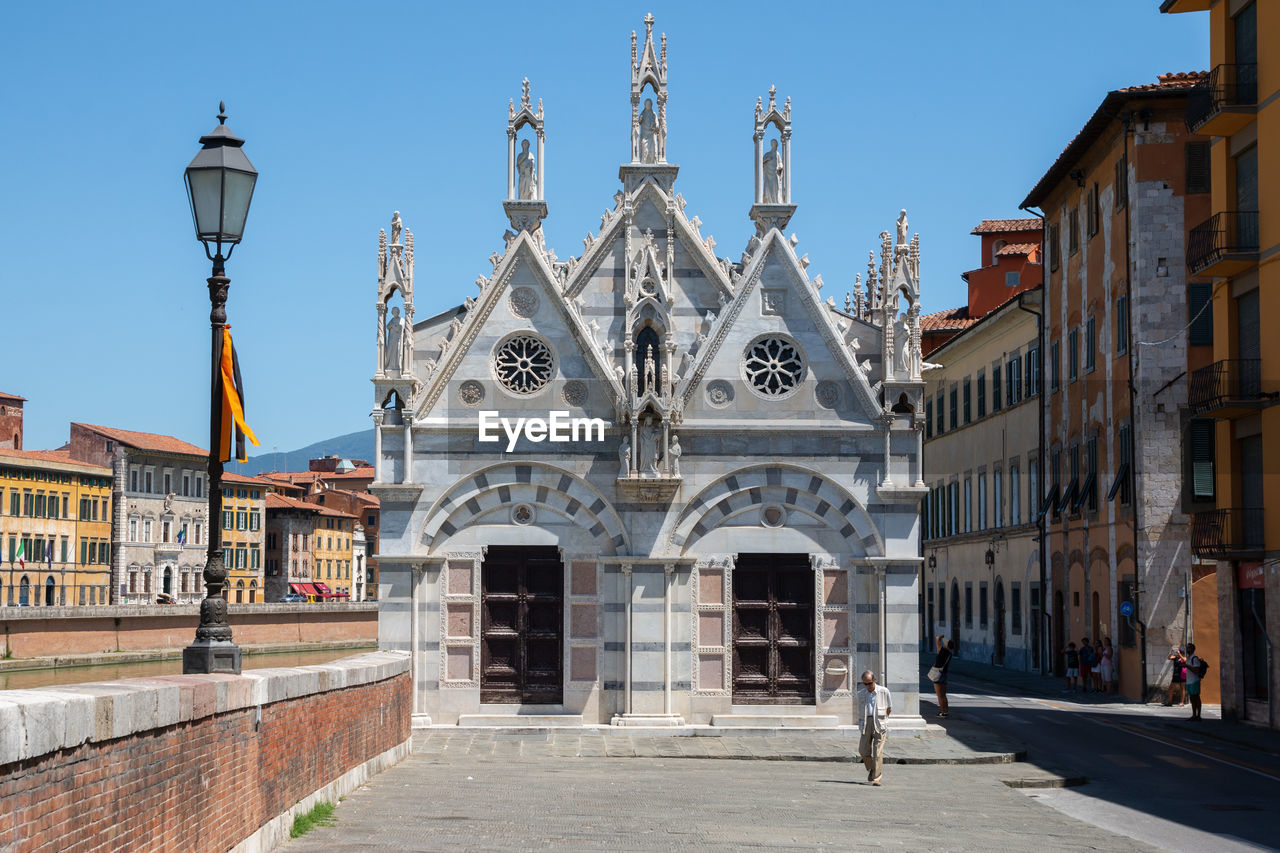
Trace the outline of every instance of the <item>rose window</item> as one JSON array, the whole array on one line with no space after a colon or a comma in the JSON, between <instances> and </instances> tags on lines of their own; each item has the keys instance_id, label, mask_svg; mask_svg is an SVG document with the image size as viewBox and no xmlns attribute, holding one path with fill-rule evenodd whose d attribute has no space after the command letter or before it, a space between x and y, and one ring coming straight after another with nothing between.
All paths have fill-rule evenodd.
<instances>
[{"instance_id":1,"label":"rose window","mask_svg":"<svg viewBox=\"0 0 1280 853\"><path fill-rule=\"evenodd\" d=\"M767 337L756 342L747 350L743 367L747 379L756 391L769 397L781 397L790 394L800 383L804 374L803 358L796 344L783 338Z\"/></svg>"},{"instance_id":2,"label":"rose window","mask_svg":"<svg viewBox=\"0 0 1280 853\"><path fill-rule=\"evenodd\" d=\"M525 334L510 338L499 347L494 356L494 368L496 376L503 386L516 394L531 394L543 388L553 376L553 359L551 350L544 342L535 336Z\"/></svg>"}]
</instances>

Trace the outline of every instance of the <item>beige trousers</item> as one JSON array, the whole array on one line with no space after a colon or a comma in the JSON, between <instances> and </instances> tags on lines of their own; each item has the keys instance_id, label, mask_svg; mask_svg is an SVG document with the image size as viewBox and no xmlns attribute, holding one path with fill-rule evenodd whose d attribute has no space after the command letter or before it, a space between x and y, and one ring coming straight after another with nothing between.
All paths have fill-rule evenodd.
<instances>
[{"instance_id":1,"label":"beige trousers","mask_svg":"<svg viewBox=\"0 0 1280 853\"><path fill-rule=\"evenodd\" d=\"M881 780L883 765L883 750L886 733L878 733L868 727L864 727L861 733L859 751L861 759L868 771L868 781L877 783Z\"/></svg>"}]
</instances>

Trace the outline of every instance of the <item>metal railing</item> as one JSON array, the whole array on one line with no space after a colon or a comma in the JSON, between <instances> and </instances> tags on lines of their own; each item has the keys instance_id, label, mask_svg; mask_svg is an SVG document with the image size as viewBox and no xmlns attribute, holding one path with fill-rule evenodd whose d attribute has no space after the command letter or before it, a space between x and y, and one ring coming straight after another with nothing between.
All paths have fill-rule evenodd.
<instances>
[{"instance_id":1,"label":"metal railing","mask_svg":"<svg viewBox=\"0 0 1280 853\"><path fill-rule=\"evenodd\" d=\"M1190 376L1188 392L1188 406L1196 413L1212 410L1232 401L1258 401L1264 398L1262 391L1260 359L1234 359L1218 361L1194 371Z\"/></svg>"},{"instance_id":2,"label":"metal railing","mask_svg":"<svg viewBox=\"0 0 1280 853\"><path fill-rule=\"evenodd\" d=\"M1193 513L1191 519L1191 542L1193 551L1197 556L1213 558L1228 558L1262 551L1265 545L1264 508L1226 508Z\"/></svg>"},{"instance_id":3,"label":"metal railing","mask_svg":"<svg viewBox=\"0 0 1280 853\"><path fill-rule=\"evenodd\" d=\"M1226 107L1255 106L1257 102L1257 64L1223 64L1214 68L1205 80L1193 87L1189 92L1186 113L1186 125L1191 132L1196 132Z\"/></svg>"},{"instance_id":4,"label":"metal railing","mask_svg":"<svg viewBox=\"0 0 1280 853\"><path fill-rule=\"evenodd\" d=\"M1192 228L1189 235L1186 252L1187 267L1192 274L1200 273L1227 255L1234 254L1257 253L1259 249L1259 211L1225 211L1213 215L1210 219Z\"/></svg>"}]
</instances>

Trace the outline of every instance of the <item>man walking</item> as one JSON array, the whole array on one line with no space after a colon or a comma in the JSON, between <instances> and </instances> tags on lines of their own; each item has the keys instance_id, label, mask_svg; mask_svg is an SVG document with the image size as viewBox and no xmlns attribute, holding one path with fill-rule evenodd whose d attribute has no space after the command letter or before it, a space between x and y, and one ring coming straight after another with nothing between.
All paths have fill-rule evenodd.
<instances>
[{"instance_id":1,"label":"man walking","mask_svg":"<svg viewBox=\"0 0 1280 853\"><path fill-rule=\"evenodd\" d=\"M870 669L862 673L861 678L864 689L857 692L859 703L859 725L861 733L859 751L861 759L868 770L868 781L875 786L881 786L883 751L887 719L892 711L891 693L887 688L877 685L875 675Z\"/></svg>"}]
</instances>

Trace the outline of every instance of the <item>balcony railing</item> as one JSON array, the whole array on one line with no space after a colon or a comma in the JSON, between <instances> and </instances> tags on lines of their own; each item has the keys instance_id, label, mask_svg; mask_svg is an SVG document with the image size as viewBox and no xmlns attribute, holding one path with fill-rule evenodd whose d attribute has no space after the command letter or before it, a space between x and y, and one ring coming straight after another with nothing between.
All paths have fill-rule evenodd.
<instances>
[{"instance_id":1,"label":"balcony railing","mask_svg":"<svg viewBox=\"0 0 1280 853\"><path fill-rule=\"evenodd\" d=\"M1204 81L1198 84L1189 92L1186 114L1186 125L1191 132L1203 132L1218 135L1226 135L1238 131L1249 115L1255 111L1257 100L1257 64L1225 64L1215 67ZM1242 118L1229 122L1213 122L1228 111ZM1225 125L1220 128L1216 127L1217 123Z\"/></svg>"},{"instance_id":2,"label":"balcony railing","mask_svg":"<svg viewBox=\"0 0 1280 853\"><path fill-rule=\"evenodd\" d=\"M1191 229L1188 240L1186 254L1187 267L1192 274L1214 273L1227 275L1234 274L1256 263L1259 249L1259 211L1225 211L1213 215L1210 219Z\"/></svg>"},{"instance_id":3,"label":"balcony railing","mask_svg":"<svg viewBox=\"0 0 1280 853\"><path fill-rule=\"evenodd\" d=\"M1241 558L1261 555L1265 547L1264 522L1264 508L1228 508L1193 513L1191 523L1191 540L1193 552L1200 557L1224 559Z\"/></svg>"},{"instance_id":4,"label":"balcony railing","mask_svg":"<svg viewBox=\"0 0 1280 853\"><path fill-rule=\"evenodd\" d=\"M1218 412L1224 417L1231 417L1231 412L1225 410L1239 409L1241 414L1246 414L1267 405L1279 396L1273 391L1264 390L1262 380L1262 364L1260 359L1234 359L1219 361L1196 370L1190 375L1188 393L1188 404L1194 414Z\"/></svg>"}]
</instances>

